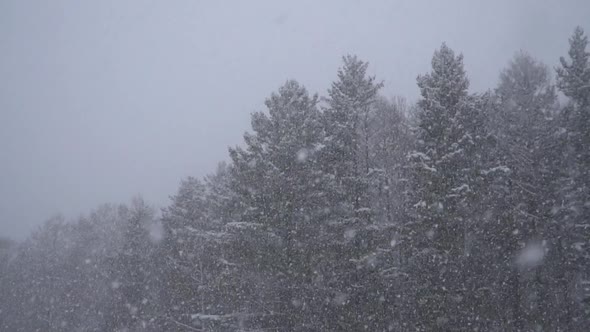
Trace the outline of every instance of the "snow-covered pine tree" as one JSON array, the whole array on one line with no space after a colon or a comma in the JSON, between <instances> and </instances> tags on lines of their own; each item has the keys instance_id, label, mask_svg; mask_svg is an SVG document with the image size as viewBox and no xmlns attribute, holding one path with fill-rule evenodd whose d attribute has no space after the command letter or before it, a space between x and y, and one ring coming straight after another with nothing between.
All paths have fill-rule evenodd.
<instances>
[{"instance_id":1,"label":"snow-covered pine tree","mask_svg":"<svg viewBox=\"0 0 590 332\"><path fill-rule=\"evenodd\" d=\"M348 54L343 59L343 66L338 69L337 78L328 91L327 105L324 109L323 116L326 136L322 153L322 162L325 171L330 177L326 187L330 209L328 249L326 255L331 276L327 280L329 289L328 298L333 300L327 307L328 312L327 317L331 330L336 329L358 330L364 328L365 323L372 321L372 317L363 317L362 312L373 303L378 303L379 295L374 294L367 288L372 282L368 274L374 274L371 233L376 231L370 227L374 220L369 187L374 167L371 154L373 105L378 100L378 91L383 85L367 73L368 63Z\"/></svg>"},{"instance_id":2,"label":"snow-covered pine tree","mask_svg":"<svg viewBox=\"0 0 590 332\"><path fill-rule=\"evenodd\" d=\"M50 219L41 227L22 245L16 258L18 265L15 271L9 272L8 277L13 277L7 299L11 306L5 306L2 315L6 315L2 326L2 330L27 331L43 330L54 331L59 329L63 321L69 322L69 312L75 305L68 297L69 278L73 277L73 271L64 268L67 255L69 228L62 216L57 216Z\"/></svg>"},{"instance_id":3,"label":"snow-covered pine tree","mask_svg":"<svg viewBox=\"0 0 590 332\"><path fill-rule=\"evenodd\" d=\"M508 193L501 198L505 201L493 203L507 209L510 213L500 212L504 215L497 229L490 231L497 235L498 252L502 255L496 262L502 272L497 283L500 287L497 291L502 297L504 308L509 308L511 326L505 328L520 329L531 329L533 326L524 326L526 321L546 327L549 323L548 309L551 305L551 299L545 297L546 293L541 280L546 278L538 264L530 264L519 259L519 253L534 247L545 251L541 246L542 240L551 238L549 223L551 208L553 204L551 178L554 173L551 162L552 133L553 117L556 113L556 93L551 81L547 67L523 51L515 55L506 69L501 72L499 85L496 90L498 101L498 112L494 115L494 129L499 143L498 147L504 162L496 167L505 167L508 172ZM495 172L491 175L505 176L506 174ZM506 289L502 289L501 285L511 285ZM510 276L506 281L500 279Z\"/></svg>"},{"instance_id":4,"label":"snow-covered pine tree","mask_svg":"<svg viewBox=\"0 0 590 332\"><path fill-rule=\"evenodd\" d=\"M407 188L406 160L408 152L412 149L413 141L407 116L409 111L405 99L398 97L390 100L380 96L372 107L370 118L371 139L369 144L371 167L369 171L369 191L370 199L374 207L372 214L375 222L381 224L395 224L399 221L404 209L404 193Z\"/></svg>"},{"instance_id":5,"label":"snow-covered pine tree","mask_svg":"<svg viewBox=\"0 0 590 332\"><path fill-rule=\"evenodd\" d=\"M371 223L366 230L355 233L361 240L367 242L366 248L362 250L362 254L354 261L358 263L350 268L356 270L357 278L353 287L363 290L356 297L351 297L351 302L362 304L358 306L350 305L349 310L368 312L357 320L358 326L367 330L401 329L399 311L391 308L398 308L405 299L400 298L402 276L400 268L403 264L398 246L400 225L405 215L405 201L408 188L407 155L412 149L413 139L407 117L409 110L406 102L401 96L390 100L380 96L371 107L370 122L369 158L371 165L368 176L368 193L371 203Z\"/></svg>"},{"instance_id":6,"label":"snow-covered pine tree","mask_svg":"<svg viewBox=\"0 0 590 332\"><path fill-rule=\"evenodd\" d=\"M338 71L338 79L332 83L332 87L328 91L328 106L323 112L327 134L324 153L324 157L329 174L333 175L335 180L335 192L330 193L334 211L345 218L369 221L371 213L369 203L367 184L371 163L369 155L369 149L371 136L370 119L371 107L377 99L377 93L383 85L367 74L368 63L362 61L355 56L348 55L343 58L343 65Z\"/></svg>"},{"instance_id":7,"label":"snow-covered pine tree","mask_svg":"<svg viewBox=\"0 0 590 332\"><path fill-rule=\"evenodd\" d=\"M255 266L260 278L266 281L264 293L272 299L263 307L258 307L256 311L264 313L267 318L256 322L260 327L277 328L288 332L302 326L312 329L322 329L312 317L316 298L310 284L320 255L316 246L322 244L322 223L325 213L324 176L317 159L318 153L322 148L323 131L317 106L318 98L310 95L304 87L295 81L289 80L266 100L268 114L259 112L252 115L252 128L254 133L245 135L245 148L230 149L230 155L233 161L234 187L241 200L245 212L240 222L234 225L245 235L250 233L251 241L246 243L252 253L246 263Z\"/></svg>"},{"instance_id":8,"label":"snow-covered pine tree","mask_svg":"<svg viewBox=\"0 0 590 332\"><path fill-rule=\"evenodd\" d=\"M230 222L235 221L239 218L241 212L239 198L232 188L232 180L231 176L232 172L232 165L225 162L220 162L217 166L216 172L205 177L204 180L206 188L206 204L209 216L214 221L212 222L224 225Z\"/></svg>"},{"instance_id":9,"label":"snow-covered pine tree","mask_svg":"<svg viewBox=\"0 0 590 332\"><path fill-rule=\"evenodd\" d=\"M482 94L471 95L475 108L483 118L484 125L479 128L479 137L475 157L479 164L479 172L470 203L465 206L469 209L465 245L467 252L464 272L466 276L464 286L466 292L463 301L465 316L464 324L476 330L495 330L504 323L506 308L502 301L506 294L500 293L501 289L496 288L499 279L505 285L503 278L506 274L504 267L505 261L498 249L504 236L501 232L505 231L503 220L511 214L507 206L509 202L504 198L509 192L508 177L510 173L506 165L506 154L498 148L500 144L496 133L492 130L494 117L498 112L499 106L498 99L493 92L489 91Z\"/></svg>"},{"instance_id":10,"label":"snow-covered pine tree","mask_svg":"<svg viewBox=\"0 0 590 332\"><path fill-rule=\"evenodd\" d=\"M588 39L581 27L577 27L569 41L570 47L568 54L570 59L560 58L561 66L557 68L557 85L561 92L568 97L568 104L562 112L561 122L563 130L564 149L562 166L564 174L556 187L560 189L561 206L556 206L556 213L561 229L560 248L565 256L563 272L567 271L563 277L565 293L571 295L564 305L562 321L572 329L576 329L590 324L590 292L584 290L584 284L590 282L590 246L588 240L590 236L590 53L587 49Z\"/></svg>"},{"instance_id":11,"label":"snow-covered pine tree","mask_svg":"<svg viewBox=\"0 0 590 332\"><path fill-rule=\"evenodd\" d=\"M228 235L221 230L223 226L220 219L211 216L210 209L213 200L208 197L209 193L208 186L200 180L193 177L189 177L181 181L177 194L171 197L171 204L162 211L163 237L161 243L161 255L166 257L162 263L165 267L163 276L166 286L162 290L162 307L165 311L167 320L162 321L163 326L178 328L177 323L196 326L208 329L219 328L218 324L226 322L207 320L192 319L196 317L215 316L222 316L232 312L232 307L222 305L223 299L222 287L218 283L225 270L224 259L222 254L224 247L229 241Z\"/></svg>"},{"instance_id":12,"label":"snow-covered pine tree","mask_svg":"<svg viewBox=\"0 0 590 332\"><path fill-rule=\"evenodd\" d=\"M151 253L153 248L149 236L149 229L154 220L155 211L139 196L133 199L130 206L121 206L120 214L124 217L125 223L123 231L121 247L111 262L111 267L108 272L112 281L113 297L110 310L111 315L106 323L109 330L116 330L122 328L145 328L149 322L151 314L149 307L152 303L151 291L148 286L152 269L150 262Z\"/></svg>"},{"instance_id":13,"label":"snow-covered pine tree","mask_svg":"<svg viewBox=\"0 0 590 332\"><path fill-rule=\"evenodd\" d=\"M468 94L469 82L464 71L462 55L457 55L444 43L433 55L431 72L417 78L422 98L418 103L416 132L417 138L416 150L410 153L412 193L409 202L412 215L404 227L404 250L408 260L409 283L408 287L415 302L404 318L418 329L426 330L454 329L466 326L467 310L464 299L466 295L465 281L468 277L465 262L470 250L468 239L473 215L470 209L474 201L474 193L479 189L481 168L478 150L482 136L479 132L483 124L483 113L474 106L475 102Z\"/></svg>"}]
</instances>

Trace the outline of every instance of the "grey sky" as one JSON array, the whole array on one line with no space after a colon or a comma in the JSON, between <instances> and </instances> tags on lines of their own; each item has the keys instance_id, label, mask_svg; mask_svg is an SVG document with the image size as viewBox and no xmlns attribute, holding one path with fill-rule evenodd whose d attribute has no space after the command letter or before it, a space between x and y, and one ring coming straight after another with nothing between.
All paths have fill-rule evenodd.
<instances>
[{"instance_id":1,"label":"grey sky","mask_svg":"<svg viewBox=\"0 0 590 332\"><path fill-rule=\"evenodd\" d=\"M577 24L589 30L590 1L569 1L512 0L494 1L320 1L316 0L268 1L48 1L2 0L0 5L0 234L21 238L50 216L60 212L72 218L104 202L124 202L138 192L157 205L164 205L182 177L189 175L201 176L213 170L218 161L227 159L227 145L240 144L242 133L249 128L249 113L262 109L264 99L288 78L296 78L311 91L323 94L335 77L342 55L353 52L371 63L370 71L385 81L387 95L399 94L414 99L417 95L416 76L427 71L432 53L444 40L457 51L463 52L473 91L494 87L498 72L516 51L522 48L553 67L567 50L567 39Z\"/></svg>"}]
</instances>

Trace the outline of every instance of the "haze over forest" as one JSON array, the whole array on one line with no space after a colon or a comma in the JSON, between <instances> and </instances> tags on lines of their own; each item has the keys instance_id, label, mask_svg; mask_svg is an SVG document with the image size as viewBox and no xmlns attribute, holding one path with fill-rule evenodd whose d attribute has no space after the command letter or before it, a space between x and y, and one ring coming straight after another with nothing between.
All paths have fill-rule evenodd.
<instances>
[{"instance_id":1,"label":"haze over forest","mask_svg":"<svg viewBox=\"0 0 590 332\"><path fill-rule=\"evenodd\" d=\"M586 21L590 5L581 2L539 3L535 1L509 2L336 2L319 6L306 2L211 5L188 3L91 3L57 2L35 6L22 2L0 3L0 29L7 51L0 54L1 167L0 204L0 331L588 331L590 327L590 51Z\"/></svg>"}]
</instances>

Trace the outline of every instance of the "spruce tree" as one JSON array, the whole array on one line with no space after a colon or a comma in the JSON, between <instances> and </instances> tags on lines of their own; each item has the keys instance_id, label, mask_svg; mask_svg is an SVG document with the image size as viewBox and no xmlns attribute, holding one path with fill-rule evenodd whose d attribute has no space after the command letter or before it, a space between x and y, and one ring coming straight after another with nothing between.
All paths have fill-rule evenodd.
<instances>
[{"instance_id":1,"label":"spruce tree","mask_svg":"<svg viewBox=\"0 0 590 332\"><path fill-rule=\"evenodd\" d=\"M354 330L364 329L367 322L373 320L373 317L363 317L362 312L379 300L379 296L369 289L369 284L375 285L371 275L375 273L373 247L375 213L371 200L371 191L370 187L375 160L371 154L371 146L373 139L372 116L373 107L378 98L378 91L383 85L367 73L368 63L348 54L343 59L343 66L338 70L337 77L328 91L327 106L324 110L323 115L326 136L321 158L326 174L330 176L326 189L330 212L328 227L327 254L330 274L326 280L330 304L326 308L328 321L332 330L336 328Z\"/></svg>"},{"instance_id":2,"label":"spruce tree","mask_svg":"<svg viewBox=\"0 0 590 332\"><path fill-rule=\"evenodd\" d=\"M565 260L564 274L562 278L564 292L569 295L563 306L564 315L561 319L573 329L590 324L589 318L590 310L590 295L584 289L590 282L590 247L587 242L590 237L590 129L590 54L587 49L588 39L581 27L577 27L569 41L570 47L568 54L570 59L560 58L561 66L557 68L557 84L562 93L569 98L568 103L562 113L561 122L563 130L564 150L562 156L563 175L558 184L561 203L555 207L556 215L559 220L561 229L559 250L563 252ZM583 295L573 296L577 293Z\"/></svg>"},{"instance_id":3,"label":"spruce tree","mask_svg":"<svg viewBox=\"0 0 590 332\"><path fill-rule=\"evenodd\" d=\"M323 146L323 131L317 106L318 96L310 96L306 89L295 81L290 80L266 100L268 114L259 112L252 115L253 134L245 134L246 147L231 149L230 153L233 162L234 188L244 206L241 228L251 228L256 237L248 244L253 256L248 263L258 267L258 273L269 281L266 285L267 296L274 298L273 314L257 324L266 327L279 327L284 330L294 330L299 326L317 326L318 322L304 319L304 314L314 309L314 294L311 288L311 282L319 257L315 246L321 243L322 229L321 223L325 213L325 198L323 190L324 176L318 161L318 155Z\"/></svg>"},{"instance_id":4,"label":"spruce tree","mask_svg":"<svg viewBox=\"0 0 590 332\"><path fill-rule=\"evenodd\" d=\"M466 326L465 304L467 272L465 263L469 252L468 240L472 215L470 209L479 186L480 165L477 151L482 135L478 132L482 127L482 113L474 106L475 100L468 95L469 82L464 71L462 55L457 55L445 43L433 55L431 72L417 78L422 98L418 103L416 132L417 138L416 150L410 153L412 194L409 202L412 213L404 228L404 251L408 260L409 284L415 303L405 318L415 324L414 328L429 330L452 329Z\"/></svg>"},{"instance_id":5,"label":"spruce tree","mask_svg":"<svg viewBox=\"0 0 590 332\"><path fill-rule=\"evenodd\" d=\"M500 152L506 157L502 165L509 170L508 181L509 194L503 197L504 202L496 202L510 211L502 220L496 232L500 241L498 245L502 256L498 264L509 278L503 284L512 285L502 292L506 307L510 309L512 328L520 329L533 327L522 325L527 322L547 327L548 322L544 322L552 299L546 298L543 279L549 278L538 264L523 261L518 257L532 248L544 251L543 239L548 240L553 236L550 226L550 212L553 205L552 190L552 178L554 171L550 156L552 152L552 119L555 114L557 97L546 66L522 51L517 54L500 76L500 80L496 93L499 102L494 129L498 136Z\"/></svg>"},{"instance_id":6,"label":"spruce tree","mask_svg":"<svg viewBox=\"0 0 590 332\"><path fill-rule=\"evenodd\" d=\"M113 295L112 306L110 310L113 315L107 321L107 329L134 328L146 328L150 317L150 306L154 301L149 285L150 277L152 270L149 263L152 251L152 247L149 237L149 229L154 220L154 210L140 197L135 197L129 207L122 206L121 214L125 217L125 222L121 246L116 256L112 259L109 271Z\"/></svg>"}]
</instances>

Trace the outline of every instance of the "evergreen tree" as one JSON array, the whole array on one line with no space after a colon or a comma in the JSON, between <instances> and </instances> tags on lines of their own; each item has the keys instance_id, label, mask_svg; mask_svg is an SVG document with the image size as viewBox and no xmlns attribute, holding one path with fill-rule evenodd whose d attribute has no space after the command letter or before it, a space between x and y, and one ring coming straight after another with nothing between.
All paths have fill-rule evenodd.
<instances>
[{"instance_id":1,"label":"evergreen tree","mask_svg":"<svg viewBox=\"0 0 590 332\"><path fill-rule=\"evenodd\" d=\"M480 131L483 123L482 113L474 105L475 101L467 93L469 82L464 71L462 55L457 55L444 43L435 53L432 60L432 72L417 78L422 98L418 104L417 145L415 151L410 154L412 191L410 202L414 214L405 228L405 244L411 288L414 292L415 302L414 312L410 312L405 318L416 324L414 328L427 330L452 329L468 325L465 304L467 271L465 262L469 252L468 239L472 221L470 207L474 202L474 194L479 190L481 167L477 149L482 138Z\"/></svg>"},{"instance_id":2,"label":"evergreen tree","mask_svg":"<svg viewBox=\"0 0 590 332\"><path fill-rule=\"evenodd\" d=\"M371 150L373 139L372 117L379 90L383 85L367 74L368 63L360 60L355 56L348 55L343 58L343 65L338 71L336 80L328 91L327 106L324 110L323 116L326 135L322 157L325 172L330 176L326 189L330 212L326 253L329 273L326 277L327 297L330 301L327 318L332 329L362 330L374 328L366 322L375 322L374 315L363 317L362 312L367 312L369 307L379 302L380 295L369 289L375 285L374 276L377 272L374 263L374 236L377 231L373 226L376 212L371 204L371 183L375 166Z\"/></svg>"},{"instance_id":3,"label":"evergreen tree","mask_svg":"<svg viewBox=\"0 0 590 332\"><path fill-rule=\"evenodd\" d=\"M123 328L144 329L148 327L152 313L149 307L155 302L153 290L150 286L150 278L152 271L150 264L152 246L149 237L149 229L154 220L154 210L144 202L141 197L135 197L129 207L123 206L120 213L124 216L125 224L123 231L122 243L116 256L112 259L110 268L108 272L112 281L111 285L113 298L109 309L111 316L106 318L106 329L115 330Z\"/></svg>"},{"instance_id":4,"label":"evergreen tree","mask_svg":"<svg viewBox=\"0 0 590 332\"><path fill-rule=\"evenodd\" d=\"M228 240L227 236L222 230L223 226L219 218L214 218L210 213L212 201L208 198L209 194L209 186L196 178L189 177L181 182L177 194L171 197L171 204L162 211L163 236L160 255L165 257L162 263L166 268L163 276L166 285L161 292L163 307L167 320L161 323L164 328L171 330L179 328L178 323L207 329L218 328L217 321L205 319L202 317L217 317L227 313L228 308L221 303L220 277L224 272L224 259L222 253L222 247Z\"/></svg>"},{"instance_id":5,"label":"evergreen tree","mask_svg":"<svg viewBox=\"0 0 590 332\"><path fill-rule=\"evenodd\" d=\"M590 236L590 206L589 201L590 191L590 54L587 49L588 39L581 27L577 27L570 39L569 61L561 57L561 67L557 68L557 84L559 88L569 99L569 103L562 113L561 123L563 130L564 150L562 156L564 161L562 165L564 172L558 184L561 202L555 210L559 223L560 231L559 250L563 253L565 266L564 273L561 277L564 293L569 295L564 304L562 321L574 329L590 324L589 317L590 311L588 291L584 291L585 285L590 284L590 248L587 240Z\"/></svg>"},{"instance_id":6,"label":"evergreen tree","mask_svg":"<svg viewBox=\"0 0 590 332\"><path fill-rule=\"evenodd\" d=\"M266 326L278 326L285 330L295 330L301 326L305 328L318 322L303 320L303 314L313 308L313 294L310 285L317 259L314 254L314 246L320 243L321 225L325 206L322 185L324 177L318 163L317 155L322 146L323 133L317 103L317 96L310 96L305 88L294 81L288 81L266 101L269 115L259 112L252 115L252 126L254 134L245 134L246 148L231 149L230 154L234 164L235 189L244 205L243 226L255 229L259 234L254 243L249 243L255 257L249 264L255 266L270 280L266 291L278 300L273 308L275 315L257 323Z\"/></svg>"},{"instance_id":7,"label":"evergreen tree","mask_svg":"<svg viewBox=\"0 0 590 332\"><path fill-rule=\"evenodd\" d=\"M376 100L378 91L384 84L375 82L375 77L367 76L368 63L361 61L355 56L348 55L343 58L343 67L338 69L338 80L332 83L332 87L328 91L328 106L324 112L325 125L327 135L326 139L325 160L328 167L328 172L334 176L336 182L331 202L336 213L340 213L345 218L368 219L370 212L367 182L367 178L371 165L369 154L369 141L371 137L370 126L370 115L371 107Z\"/></svg>"},{"instance_id":8,"label":"evergreen tree","mask_svg":"<svg viewBox=\"0 0 590 332\"><path fill-rule=\"evenodd\" d=\"M406 159L408 152L412 149L413 141L407 116L408 106L403 98L399 97L392 100L380 98L374 103L370 116L371 139L369 143L370 157L373 166L369 169L369 191L370 199L374 207L373 215L376 223L396 224L403 213L405 197L404 193L407 189L407 178Z\"/></svg>"},{"instance_id":9,"label":"evergreen tree","mask_svg":"<svg viewBox=\"0 0 590 332\"><path fill-rule=\"evenodd\" d=\"M552 301L546 297L542 284L547 277L539 265L523 261L518 256L528 250L537 250L544 251L547 247L541 247L542 239L551 237L549 225L551 207L553 203L551 182L554 172L550 160L552 142L550 137L556 108L556 96L554 88L551 83L547 67L534 59L528 54L522 52L517 54L500 76L500 80L496 93L498 100L498 111L494 115L494 131L498 140L498 152L503 161L498 167L504 167L509 174L494 172L504 180L508 194L500 197L504 202L494 201L508 211L501 211L502 217L497 228L489 231L497 235L497 245L501 256L497 262L500 271L505 271L499 276L497 283L505 308L510 308L510 320L513 329L528 329L534 326L546 326L547 308ZM506 290L499 285L510 285ZM525 322L529 322L530 326L523 326Z\"/></svg>"}]
</instances>

